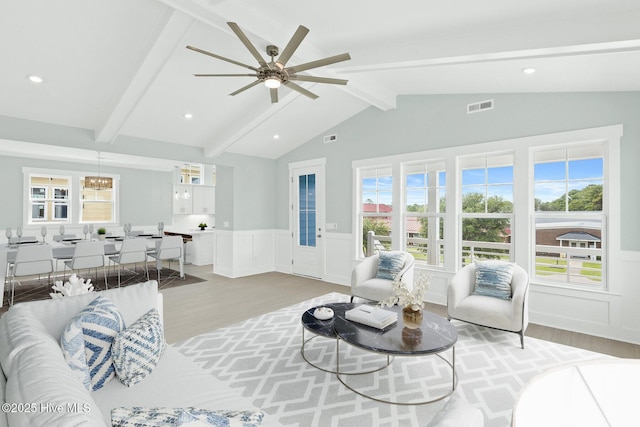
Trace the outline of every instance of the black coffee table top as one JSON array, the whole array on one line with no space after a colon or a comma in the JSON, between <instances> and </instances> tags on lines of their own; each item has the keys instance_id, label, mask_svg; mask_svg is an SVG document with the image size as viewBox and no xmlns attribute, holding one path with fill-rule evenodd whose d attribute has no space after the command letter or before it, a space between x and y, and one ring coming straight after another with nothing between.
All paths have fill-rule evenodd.
<instances>
[{"instance_id":1,"label":"black coffee table top","mask_svg":"<svg viewBox=\"0 0 640 427\"><path fill-rule=\"evenodd\" d=\"M330 338L338 337L349 344L371 351L385 354L404 355L414 355L439 353L452 347L457 341L458 337L457 330L446 318L423 310L423 319L420 328L412 329L405 326L401 307L396 306L384 309L396 312L398 316L398 322L383 330L374 328L344 319L346 311L360 305L355 303L329 303L317 307L328 307L334 311L334 318L327 320L319 320L312 315L316 307L311 308L302 315L302 322L305 328L317 334Z\"/></svg>"},{"instance_id":2,"label":"black coffee table top","mask_svg":"<svg viewBox=\"0 0 640 427\"><path fill-rule=\"evenodd\" d=\"M424 310L421 327L414 329L405 326L401 307L395 306L384 309L396 312L398 316L398 322L388 328L381 330L344 319L344 312L336 315L334 321L334 329L337 336L342 340L354 346L378 353L398 355L415 355L439 353L452 347L457 341L458 337L457 330L446 318Z\"/></svg>"},{"instance_id":3,"label":"black coffee table top","mask_svg":"<svg viewBox=\"0 0 640 427\"><path fill-rule=\"evenodd\" d=\"M344 317L346 311L357 306L359 304L351 303L331 303L313 307L303 313L302 318L303 327L317 334L330 338L335 338L336 336L334 329L334 319L339 316ZM334 317L327 320L320 320L315 318L313 314L315 309L319 307L330 307L334 312Z\"/></svg>"}]
</instances>

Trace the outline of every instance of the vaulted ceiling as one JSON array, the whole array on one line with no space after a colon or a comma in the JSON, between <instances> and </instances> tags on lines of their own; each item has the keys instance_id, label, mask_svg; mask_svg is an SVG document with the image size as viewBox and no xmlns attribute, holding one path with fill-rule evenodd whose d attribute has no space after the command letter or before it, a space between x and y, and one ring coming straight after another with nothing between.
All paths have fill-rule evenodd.
<instances>
[{"instance_id":1,"label":"vaulted ceiling","mask_svg":"<svg viewBox=\"0 0 640 427\"><path fill-rule=\"evenodd\" d=\"M533 2L506 0L461 0L455 1L409 0L392 3L375 0L301 2L294 0L7 0L0 5L0 115L93 130L98 143L118 144L120 134L199 147L211 158L226 151L275 159L370 106L385 110L395 109L397 95L413 94L594 91L639 91L640 87L640 4L637 0L540 0ZM247 73L244 68L185 49L188 44L246 64L257 65L256 60L226 24L236 22L264 57L267 44L284 48L299 24L311 30L287 65L295 65L349 51L351 60L307 71L309 75L350 80L346 86L300 82L302 86L320 96L315 101L281 86L279 103L271 103L268 89L261 84L232 97L228 95L253 81L251 77L194 77L193 73ZM34 74L44 79L36 85L26 78ZM534 74L522 73L524 68L535 68Z\"/></svg>"}]
</instances>

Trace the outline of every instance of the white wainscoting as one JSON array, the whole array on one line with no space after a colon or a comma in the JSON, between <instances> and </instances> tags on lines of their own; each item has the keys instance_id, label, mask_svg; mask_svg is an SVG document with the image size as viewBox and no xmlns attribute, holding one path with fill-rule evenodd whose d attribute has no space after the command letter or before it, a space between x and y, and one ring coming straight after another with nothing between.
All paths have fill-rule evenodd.
<instances>
[{"instance_id":1,"label":"white wainscoting","mask_svg":"<svg viewBox=\"0 0 640 427\"><path fill-rule=\"evenodd\" d=\"M633 343L640 344L640 311L638 307L640 300L640 283L637 278L640 261L640 252L628 251L620 251L620 258L612 262L616 270L610 273L610 291L587 291L535 284L531 284L529 309L531 322L547 326Z\"/></svg>"},{"instance_id":2,"label":"white wainscoting","mask_svg":"<svg viewBox=\"0 0 640 427\"><path fill-rule=\"evenodd\" d=\"M213 272L227 277L234 278L273 271L275 270L274 246L274 230L227 231L223 230L216 230L215 237L215 247Z\"/></svg>"}]
</instances>

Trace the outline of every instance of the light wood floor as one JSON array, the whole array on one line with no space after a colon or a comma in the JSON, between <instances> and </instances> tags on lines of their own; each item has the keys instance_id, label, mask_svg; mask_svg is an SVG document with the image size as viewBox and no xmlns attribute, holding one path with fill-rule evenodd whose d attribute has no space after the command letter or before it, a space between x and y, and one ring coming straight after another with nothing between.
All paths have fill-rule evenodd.
<instances>
[{"instance_id":1,"label":"light wood floor","mask_svg":"<svg viewBox=\"0 0 640 427\"><path fill-rule=\"evenodd\" d=\"M231 279L211 273L211 266L199 267L190 265L184 267L187 273L206 279L205 282L163 290L164 306L165 335L169 343L179 342L196 335L235 323L312 298L332 292L350 294L349 287L282 273L268 273L235 279ZM624 358L640 358L640 346L627 343L538 325L530 324L526 332L527 336ZM426 309L446 317L446 307L428 303ZM514 342L520 341L514 333Z\"/></svg>"}]
</instances>

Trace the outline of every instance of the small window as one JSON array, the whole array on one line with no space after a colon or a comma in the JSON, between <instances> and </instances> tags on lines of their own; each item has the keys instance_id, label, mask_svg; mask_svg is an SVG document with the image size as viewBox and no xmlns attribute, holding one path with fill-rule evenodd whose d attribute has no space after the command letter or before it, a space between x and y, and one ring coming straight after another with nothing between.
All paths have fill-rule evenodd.
<instances>
[{"instance_id":1,"label":"small window","mask_svg":"<svg viewBox=\"0 0 640 427\"><path fill-rule=\"evenodd\" d=\"M71 178L67 177L36 175L29 175L29 203L30 207L28 220L30 224L38 223L42 224L47 223L68 223L70 219L69 197Z\"/></svg>"},{"instance_id":2,"label":"small window","mask_svg":"<svg viewBox=\"0 0 640 427\"><path fill-rule=\"evenodd\" d=\"M365 254L369 251L388 250L391 248L392 223L392 189L393 185L392 172L391 168L382 168L363 169L361 173L361 210L362 240L363 250ZM369 238L371 232L371 238Z\"/></svg>"}]
</instances>

